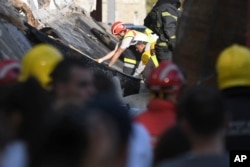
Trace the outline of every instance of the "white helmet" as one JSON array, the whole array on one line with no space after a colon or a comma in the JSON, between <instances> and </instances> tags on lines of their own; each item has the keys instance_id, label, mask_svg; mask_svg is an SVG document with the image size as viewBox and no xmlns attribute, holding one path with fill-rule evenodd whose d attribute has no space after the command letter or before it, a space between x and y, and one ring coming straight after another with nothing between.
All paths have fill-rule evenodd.
<instances>
[{"instance_id":1,"label":"white helmet","mask_svg":"<svg viewBox=\"0 0 250 167\"><path fill-rule=\"evenodd\" d=\"M149 39L147 35L143 33L138 33L134 38L131 43L131 45L135 45L139 42L144 42L148 43L149 41Z\"/></svg>"}]
</instances>

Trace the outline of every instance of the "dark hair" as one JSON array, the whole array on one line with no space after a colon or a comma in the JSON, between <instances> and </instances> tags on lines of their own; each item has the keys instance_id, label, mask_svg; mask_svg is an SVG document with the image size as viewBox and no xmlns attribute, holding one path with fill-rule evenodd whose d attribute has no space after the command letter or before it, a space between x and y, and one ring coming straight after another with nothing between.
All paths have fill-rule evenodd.
<instances>
[{"instance_id":1,"label":"dark hair","mask_svg":"<svg viewBox=\"0 0 250 167\"><path fill-rule=\"evenodd\" d=\"M95 73L94 74L94 79L95 77L94 83L95 87L98 92L103 93L103 92L105 93L107 92L114 93L115 89L115 86L111 78L112 77L110 77L106 75L102 72L97 72Z\"/></svg>"},{"instance_id":2,"label":"dark hair","mask_svg":"<svg viewBox=\"0 0 250 167\"><path fill-rule=\"evenodd\" d=\"M32 141L29 141L34 139L34 137L38 135L39 129L43 129L43 123L44 121L51 111L51 109L52 101L51 103L52 98L47 91L42 88L39 83L35 78L29 78L26 82L17 84L12 90L9 94L7 98L6 98L4 111L6 112L6 116L8 116L14 113L19 113L22 119L18 131L18 137L24 140L28 143Z\"/></svg>"},{"instance_id":3,"label":"dark hair","mask_svg":"<svg viewBox=\"0 0 250 167\"><path fill-rule=\"evenodd\" d=\"M156 146L155 145L154 156L154 165L156 165L163 161L164 160L171 159L181 155L182 154L190 150L191 149L191 145L186 134L183 132L179 124L176 124L176 125L164 132L164 133L159 139Z\"/></svg>"},{"instance_id":4,"label":"dark hair","mask_svg":"<svg viewBox=\"0 0 250 167\"><path fill-rule=\"evenodd\" d=\"M121 149L128 144L130 133L131 135L132 129L132 120L129 114L129 111L127 107L119 100L114 96L112 94L104 93L99 93L92 102L88 104L87 108L90 110L94 109L95 110L99 110L105 114L114 121L114 123L118 130L119 139L118 144L119 149Z\"/></svg>"},{"instance_id":5,"label":"dark hair","mask_svg":"<svg viewBox=\"0 0 250 167\"><path fill-rule=\"evenodd\" d=\"M194 86L186 91L181 99L180 103L179 104L179 112L181 112L183 119L187 120L191 127L193 132L198 135L201 135L210 136L217 132L217 131L223 127L225 120L225 113L222 100L222 97L219 90L218 89L214 87L202 86Z\"/></svg>"},{"instance_id":6,"label":"dark hair","mask_svg":"<svg viewBox=\"0 0 250 167\"><path fill-rule=\"evenodd\" d=\"M85 69L90 69L90 67L80 59L78 58L72 57L74 58L68 57L66 57L60 62L58 64L50 75L52 78L52 83L55 82L68 82L70 79L70 75L71 69L75 67L79 67Z\"/></svg>"},{"instance_id":7,"label":"dark hair","mask_svg":"<svg viewBox=\"0 0 250 167\"><path fill-rule=\"evenodd\" d=\"M137 41L136 45L137 44L142 44L146 45L148 43L144 41Z\"/></svg>"},{"instance_id":8,"label":"dark hair","mask_svg":"<svg viewBox=\"0 0 250 167\"><path fill-rule=\"evenodd\" d=\"M55 114L53 118L49 119L47 126L47 131L43 134L43 138L38 145L37 149L34 155L32 155L31 163L31 167L47 166L60 167L78 167L82 162L82 160L86 154L89 148L88 131L85 118L84 113L79 107L70 105L63 108L61 108L60 114Z\"/></svg>"},{"instance_id":9,"label":"dark hair","mask_svg":"<svg viewBox=\"0 0 250 167\"><path fill-rule=\"evenodd\" d=\"M16 125L14 124L16 128L14 132L16 135L14 139L18 139L26 143L27 148L27 152L30 158L34 155L33 154L37 149L37 145L43 136L43 132L46 131L45 123L51 115L52 98L48 92L40 86L39 82L34 78L30 77L26 82L16 84L6 98L4 108L6 118L11 118L12 116L17 114L20 118L20 122Z\"/></svg>"}]
</instances>

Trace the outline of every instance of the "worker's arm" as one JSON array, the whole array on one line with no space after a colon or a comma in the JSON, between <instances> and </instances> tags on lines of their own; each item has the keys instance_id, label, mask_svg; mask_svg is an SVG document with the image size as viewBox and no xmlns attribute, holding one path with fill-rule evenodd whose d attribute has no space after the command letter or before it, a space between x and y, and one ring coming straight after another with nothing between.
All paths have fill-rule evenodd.
<instances>
[{"instance_id":1,"label":"worker's arm","mask_svg":"<svg viewBox=\"0 0 250 167\"><path fill-rule=\"evenodd\" d=\"M141 60L133 75L135 77L139 76L143 71L145 67L145 65Z\"/></svg>"},{"instance_id":2,"label":"worker's arm","mask_svg":"<svg viewBox=\"0 0 250 167\"><path fill-rule=\"evenodd\" d=\"M165 38L169 40L175 36L177 27L178 16L176 16L172 14L167 11L165 11L161 13L162 17L162 26L164 27L162 27Z\"/></svg>"},{"instance_id":3,"label":"worker's arm","mask_svg":"<svg viewBox=\"0 0 250 167\"><path fill-rule=\"evenodd\" d=\"M110 67L115 63L120 56L120 55L126 50L122 48L118 48L111 60L108 65Z\"/></svg>"},{"instance_id":4,"label":"worker's arm","mask_svg":"<svg viewBox=\"0 0 250 167\"><path fill-rule=\"evenodd\" d=\"M177 26L178 16L176 16L166 11L164 12L162 12L163 32L166 39L167 39L170 46L168 46L172 49L176 48L175 47L176 39L175 33L176 35ZM160 37L161 39L161 36Z\"/></svg>"},{"instance_id":5,"label":"worker's arm","mask_svg":"<svg viewBox=\"0 0 250 167\"><path fill-rule=\"evenodd\" d=\"M127 37L126 37L122 39L121 44L117 50L109 63L108 67L109 65L109 67L113 65L117 60L120 56L126 49L127 48L130 46L131 42L133 39L133 37L131 36Z\"/></svg>"},{"instance_id":6,"label":"worker's arm","mask_svg":"<svg viewBox=\"0 0 250 167\"><path fill-rule=\"evenodd\" d=\"M94 59L99 63L103 63L102 62L111 58L116 52L118 48L118 44L119 45L118 43L115 48L115 49L108 53L103 57L98 59Z\"/></svg>"},{"instance_id":7,"label":"worker's arm","mask_svg":"<svg viewBox=\"0 0 250 167\"><path fill-rule=\"evenodd\" d=\"M141 60L137 68L136 69L134 74L133 75L133 76L137 76L142 73L144 69L146 64L147 64L149 60L151 55L150 56L150 51L146 51L142 54L141 59Z\"/></svg>"}]
</instances>

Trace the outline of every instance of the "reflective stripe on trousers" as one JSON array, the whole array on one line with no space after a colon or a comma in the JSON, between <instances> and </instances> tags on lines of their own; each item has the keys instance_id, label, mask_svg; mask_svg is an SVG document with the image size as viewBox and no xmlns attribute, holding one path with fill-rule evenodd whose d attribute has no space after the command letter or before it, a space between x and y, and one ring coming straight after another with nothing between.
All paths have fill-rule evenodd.
<instances>
[{"instance_id":1,"label":"reflective stripe on trousers","mask_svg":"<svg viewBox=\"0 0 250 167\"><path fill-rule=\"evenodd\" d=\"M136 60L128 58L124 58L124 63L128 63L136 65L134 64L136 64Z\"/></svg>"},{"instance_id":2,"label":"reflective stripe on trousers","mask_svg":"<svg viewBox=\"0 0 250 167\"><path fill-rule=\"evenodd\" d=\"M134 68L136 66L134 64L126 63L124 63L124 66L130 68Z\"/></svg>"}]
</instances>

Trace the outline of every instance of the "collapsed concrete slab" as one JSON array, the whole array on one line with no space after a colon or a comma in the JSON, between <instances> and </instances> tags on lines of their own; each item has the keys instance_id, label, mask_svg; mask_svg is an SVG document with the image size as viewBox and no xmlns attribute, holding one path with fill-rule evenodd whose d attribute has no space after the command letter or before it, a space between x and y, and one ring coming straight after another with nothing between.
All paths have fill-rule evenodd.
<instances>
[{"instance_id":1,"label":"collapsed concrete slab","mask_svg":"<svg viewBox=\"0 0 250 167\"><path fill-rule=\"evenodd\" d=\"M85 14L83 10L74 4L71 4L59 10L58 9L52 10L43 9L43 8L32 11L32 13L39 23L39 26L35 27L32 25L26 23L23 33L27 38L31 45L35 45L39 43L47 43L51 44L59 49L66 56L74 56L79 57L90 65L94 71L103 72L109 76L118 76L121 82L122 87L127 82L132 82L132 85L138 85L140 81L139 79L133 77L123 73L122 68L123 64L121 60L118 61L113 68L108 67L105 63L101 64L97 63L93 58L98 58L103 56L111 50L114 45L117 41L103 26L87 15ZM99 32L98 36L91 31L94 28ZM20 11L13 11L10 15L18 13L21 15ZM21 59L21 55L23 55L24 51L19 53L18 59ZM127 50L124 54L133 54L131 51ZM7 42L10 38L10 36L6 35ZM20 43L17 40L12 42ZM16 20L20 20L17 16ZM23 15L22 19L26 17ZM10 6L11 10L14 9ZM15 50L13 47L11 50Z\"/></svg>"}]
</instances>

